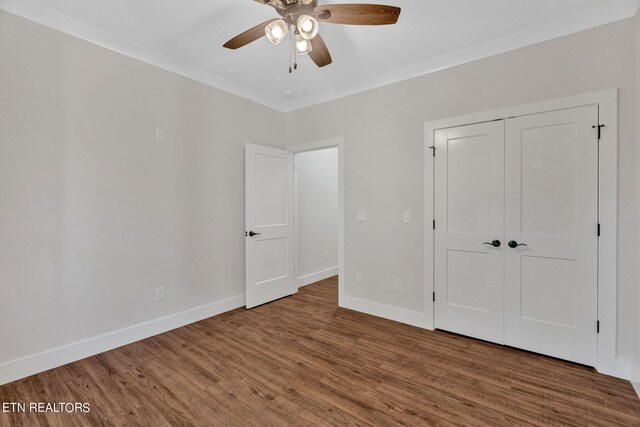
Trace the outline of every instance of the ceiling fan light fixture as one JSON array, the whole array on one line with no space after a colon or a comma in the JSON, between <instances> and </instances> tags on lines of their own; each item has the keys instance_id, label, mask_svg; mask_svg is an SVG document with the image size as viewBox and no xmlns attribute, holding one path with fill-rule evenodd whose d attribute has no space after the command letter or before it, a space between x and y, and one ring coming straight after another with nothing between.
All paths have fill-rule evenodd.
<instances>
[{"instance_id":1,"label":"ceiling fan light fixture","mask_svg":"<svg viewBox=\"0 0 640 427\"><path fill-rule=\"evenodd\" d=\"M332 63L332 59L326 44L318 31L319 27L319 22L337 24L358 25L392 25L397 23L401 12L400 7L377 4L358 3L354 4L337 4L333 3L319 6L318 2L323 3L327 0L255 0L256 2L272 7L279 16L261 23L239 34L225 43L223 47L228 49L235 50L260 39L266 35L274 45L279 45L285 38L290 37L289 50L289 74L297 67L296 55L309 54L310 59L320 68L324 67Z\"/></svg>"},{"instance_id":2,"label":"ceiling fan light fixture","mask_svg":"<svg viewBox=\"0 0 640 427\"><path fill-rule=\"evenodd\" d=\"M265 27L265 32L269 41L275 45L280 44L284 39L288 32L288 27L284 20L276 20Z\"/></svg>"},{"instance_id":3,"label":"ceiling fan light fixture","mask_svg":"<svg viewBox=\"0 0 640 427\"><path fill-rule=\"evenodd\" d=\"M298 32L304 39L309 40L313 39L318 33L319 28L318 21L314 17L307 15L301 15L297 20L297 28Z\"/></svg>"},{"instance_id":4,"label":"ceiling fan light fixture","mask_svg":"<svg viewBox=\"0 0 640 427\"><path fill-rule=\"evenodd\" d=\"M296 34L295 42L295 46L296 54L299 55L304 55L310 53L312 50L312 46L310 40L303 38L301 34Z\"/></svg>"}]
</instances>

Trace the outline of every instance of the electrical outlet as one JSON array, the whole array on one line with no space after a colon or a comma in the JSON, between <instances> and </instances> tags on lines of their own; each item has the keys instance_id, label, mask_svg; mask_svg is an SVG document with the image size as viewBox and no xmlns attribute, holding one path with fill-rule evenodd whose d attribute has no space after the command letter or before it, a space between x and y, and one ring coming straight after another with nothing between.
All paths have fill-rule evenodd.
<instances>
[{"instance_id":1,"label":"electrical outlet","mask_svg":"<svg viewBox=\"0 0 640 427\"><path fill-rule=\"evenodd\" d=\"M403 220L405 224L410 224L412 221L412 216L411 211L404 211L403 216Z\"/></svg>"},{"instance_id":2,"label":"electrical outlet","mask_svg":"<svg viewBox=\"0 0 640 427\"><path fill-rule=\"evenodd\" d=\"M164 129L156 129L156 142L162 143L165 142L165 133Z\"/></svg>"},{"instance_id":3,"label":"electrical outlet","mask_svg":"<svg viewBox=\"0 0 640 427\"><path fill-rule=\"evenodd\" d=\"M326 251L324 253L324 260L328 260L329 258L329 253L330 252Z\"/></svg>"},{"instance_id":4,"label":"electrical outlet","mask_svg":"<svg viewBox=\"0 0 640 427\"><path fill-rule=\"evenodd\" d=\"M367 219L367 211L364 209L359 209L357 212L357 220L360 221L366 221Z\"/></svg>"},{"instance_id":5,"label":"electrical outlet","mask_svg":"<svg viewBox=\"0 0 640 427\"><path fill-rule=\"evenodd\" d=\"M363 284L363 273L359 272L356 275L356 283L359 284Z\"/></svg>"},{"instance_id":6,"label":"electrical outlet","mask_svg":"<svg viewBox=\"0 0 640 427\"><path fill-rule=\"evenodd\" d=\"M164 300L165 296L165 288L163 287L159 287L155 289L156 299L156 301L159 301Z\"/></svg>"},{"instance_id":7,"label":"electrical outlet","mask_svg":"<svg viewBox=\"0 0 640 427\"><path fill-rule=\"evenodd\" d=\"M397 291L401 291L402 289L402 280L400 279L395 279L394 282L394 290Z\"/></svg>"}]
</instances>

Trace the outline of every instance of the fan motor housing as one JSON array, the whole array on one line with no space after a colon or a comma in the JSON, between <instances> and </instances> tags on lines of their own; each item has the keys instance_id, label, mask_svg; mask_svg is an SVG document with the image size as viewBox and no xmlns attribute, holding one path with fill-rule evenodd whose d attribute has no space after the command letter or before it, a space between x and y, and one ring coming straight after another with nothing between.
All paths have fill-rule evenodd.
<instances>
[{"instance_id":1,"label":"fan motor housing","mask_svg":"<svg viewBox=\"0 0 640 427\"><path fill-rule=\"evenodd\" d=\"M299 16L306 15L314 16L317 14L313 11L317 6L317 0L300 1L294 0L283 0L279 2L275 2L275 8L278 14L280 14L288 26L295 25Z\"/></svg>"}]
</instances>

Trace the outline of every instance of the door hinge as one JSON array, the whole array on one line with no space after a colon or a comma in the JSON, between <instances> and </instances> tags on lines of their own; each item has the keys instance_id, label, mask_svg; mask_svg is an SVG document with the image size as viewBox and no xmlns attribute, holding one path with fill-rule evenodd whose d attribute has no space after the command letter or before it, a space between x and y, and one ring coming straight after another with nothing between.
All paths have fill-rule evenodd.
<instances>
[{"instance_id":1,"label":"door hinge","mask_svg":"<svg viewBox=\"0 0 640 427\"><path fill-rule=\"evenodd\" d=\"M600 322L598 319L597 324L597 333L600 333Z\"/></svg>"},{"instance_id":2,"label":"door hinge","mask_svg":"<svg viewBox=\"0 0 640 427\"><path fill-rule=\"evenodd\" d=\"M602 139L601 138L601 129L606 126L602 124L600 124L592 126L593 129L597 129L598 135L598 140Z\"/></svg>"},{"instance_id":3,"label":"door hinge","mask_svg":"<svg viewBox=\"0 0 640 427\"><path fill-rule=\"evenodd\" d=\"M432 225L434 231L436 228L436 222L434 218Z\"/></svg>"},{"instance_id":4,"label":"door hinge","mask_svg":"<svg viewBox=\"0 0 640 427\"><path fill-rule=\"evenodd\" d=\"M432 156L435 157L436 153L436 148L435 146L431 146L428 148L432 150Z\"/></svg>"},{"instance_id":5,"label":"door hinge","mask_svg":"<svg viewBox=\"0 0 640 427\"><path fill-rule=\"evenodd\" d=\"M436 300L436 294L437 293L433 292L432 297L432 301L435 302Z\"/></svg>"},{"instance_id":6,"label":"door hinge","mask_svg":"<svg viewBox=\"0 0 640 427\"><path fill-rule=\"evenodd\" d=\"M600 223L598 223L597 228L597 236L600 237L601 235L601 227Z\"/></svg>"}]
</instances>

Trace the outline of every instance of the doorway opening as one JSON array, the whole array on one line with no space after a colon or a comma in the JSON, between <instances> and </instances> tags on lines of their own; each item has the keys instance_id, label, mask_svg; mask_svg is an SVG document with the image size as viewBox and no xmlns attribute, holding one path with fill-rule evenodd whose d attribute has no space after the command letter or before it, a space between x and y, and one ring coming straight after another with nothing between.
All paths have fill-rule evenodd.
<instances>
[{"instance_id":1,"label":"doorway opening","mask_svg":"<svg viewBox=\"0 0 640 427\"><path fill-rule=\"evenodd\" d=\"M296 286L300 288L338 275L338 219L339 215L338 206L339 192L338 177L338 147L331 147L294 153L294 204L295 270Z\"/></svg>"},{"instance_id":2,"label":"doorway opening","mask_svg":"<svg viewBox=\"0 0 640 427\"><path fill-rule=\"evenodd\" d=\"M343 289L344 243L344 183L343 138L340 137L286 147L294 154L294 198L295 276L298 289L317 283L325 288L337 285L338 297L338 305L341 305Z\"/></svg>"}]
</instances>

